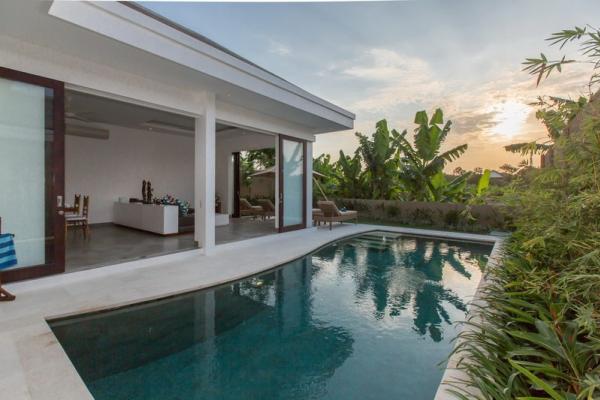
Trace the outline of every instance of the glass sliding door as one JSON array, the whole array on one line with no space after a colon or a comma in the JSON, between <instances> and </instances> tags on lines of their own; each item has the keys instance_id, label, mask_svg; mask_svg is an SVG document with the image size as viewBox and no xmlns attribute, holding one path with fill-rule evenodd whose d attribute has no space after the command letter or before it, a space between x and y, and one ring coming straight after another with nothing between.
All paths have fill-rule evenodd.
<instances>
[{"instance_id":1,"label":"glass sliding door","mask_svg":"<svg viewBox=\"0 0 600 400\"><path fill-rule=\"evenodd\" d=\"M280 135L279 138L279 228L280 232L289 231L306 227L306 143L301 140Z\"/></svg>"},{"instance_id":2,"label":"glass sliding door","mask_svg":"<svg viewBox=\"0 0 600 400\"><path fill-rule=\"evenodd\" d=\"M2 271L2 282L30 278L64 271L64 218L59 214L64 188L64 113L63 98L64 88L62 83L0 67L0 232L13 234L17 265Z\"/></svg>"}]
</instances>

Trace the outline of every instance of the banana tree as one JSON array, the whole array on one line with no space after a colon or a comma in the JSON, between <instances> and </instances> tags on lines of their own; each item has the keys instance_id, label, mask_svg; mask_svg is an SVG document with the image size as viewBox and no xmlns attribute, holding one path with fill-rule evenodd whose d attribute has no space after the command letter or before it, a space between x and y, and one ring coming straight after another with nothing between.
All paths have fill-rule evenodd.
<instances>
[{"instance_id":1,"label":"banana tree","mask_svg":"<svg viewBox=\"0 0 600 400\"><path fill-rule=\"evenodd\" d=\"M340 150L340 156L336 165L338 170L337 179L339 183L338 190L338 194L343 197L354 198L362 198L363 192L364 180L362 170L362 162L359 154L356 154L352 157L345 155L343 151Z\"/></svg>"},{"instance_id":2,"label":"banana tree","mask_svg":"<svg viewBox=\"0 0 600 400\"><path fill-rule=\"evenodd\" d=\"M393 138L397 133L389 131L386 119L377 122L375 132L370 138L358 132L356 134L359 140L359 146L356 152L361 155L366 168L365 173L365 177L373 199L388 199L393 198L396 190L396 172L398 164L397 160L394 156L397 151L395 147L395 142Z\"/></svg>"},{"instance_id":3,"label":"banana tree","mask_svg":"<svg viewBox=\"0 0 600 400\"><path fill-rule=\"evenodd\" d=\"M436 201L440 196L439 188L443 185L440 176L445 179L442 172L447 163L458 159L468 148L468 144L463 144L441 153L441 147L451 129L451 120L444 123L443 112L438 107L430 120L425 110L416 113L414 122L419 125L415 130L414 145L408 142L406 129L401 134L393 130L392 134L397 150L397 158L399 162L399 174L400 182L411 195L413 200L426 201ZM462 180L466 180L467 176L463 175L453 181L452 188L461 188Z\"/></svg>"},{"instance_id":4,"label":"banana tree","mask_svg":"<svg viewBox=\"0 0 600 400\"><path fill-rule=\"evenodd\" d=\"M326 198L328 196L335 195L338 187L339 182L338 181L339 169L336 163L331 161L331 154L322 154L313 160L313 171L317 172L323 176L317 178L313 178L313 182L316 187L313 191L313 196L317 197L319 195ZM318 178L318 181L314 180Z\"/></svg>"},{"instance_id":5,"label":"banana tree","mask_svg":"<svg viewBox=\"0 0 600 400\"><path fill-rule=\"evenodd\" d=\"M431 179L431 184L432 188L431 193L431 200L439 202L461 202L466 200L467 195L466 191L467 185L467 181L471 174L467 172L449 181L447 180L442 170L437 173Z\"/></svg>"}]
</instances>

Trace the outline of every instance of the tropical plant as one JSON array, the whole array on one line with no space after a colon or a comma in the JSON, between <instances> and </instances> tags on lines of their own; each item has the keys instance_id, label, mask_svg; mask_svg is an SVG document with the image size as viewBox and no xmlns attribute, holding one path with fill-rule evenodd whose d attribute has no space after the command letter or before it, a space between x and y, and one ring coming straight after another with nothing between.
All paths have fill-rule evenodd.
<instances>
[{"instance_id":1,"label":"tropical plant","mask_svg":"<svg viewBox=\"0 0 600 400\"><path fill-rule=\"evenodd\" d=\"M244 151L240 153L240 167L242 184L249 186L251 182L250 176L254 173L261 170L275 166L275 148L267 148L264 149Z\"/></svg>"},{"instance_id":2,"label":"tropical plant","mask_svg":"<svg viewBox=\"0 0 600 400\"><path fill-rule=\"evenodd\" d=\"M539 139L529 142L517 143L505 146L505 150L510 152L515 153L528 157L529 161L529 165L533 165L533 156L537 154L542 155L552 150L555 142L565 131L569 123L588 102L587 97L581 97L576 101L558 97L549 97L547 98L539 96L537 102L530 104L538 107L536 114L536 118L542 122L547 129L548 134L548 138Z\"/></svg>"},{"instance_id":3,"label":"tropical plant","mask_svg":"<svg viewBox=\"0 0 600 400\"><path fill-rule=\"evenodd\" d=\"M474 189L474 197L479 198L483 196L488 189L490 184L490 181L491 171L487 169L485 170L484 170L479 179L477 184Z\"/></svg>"},{"instance_id":4,"label":"tropical plant","mask_svg":"<svg viewBox=\"0 0 600 400\"><path fill-rule=\"evenodd\" d=\"M455 175L462 175L466 172L462 167L458 166L459 167L454 168L453 173Z\"/></svg>"},{"instance_id":5,"label":"tropical plant","mask_svg":"<svg viewBox=\"0 0 600 400\"><path fill-rule=\"evenodd\" d=\"M335 177L337 174L337 167L336 163L331 161L331 154L321 154L321 155L313 159L313 170L327 177Z\"/></svg>"},{"instance_id":6,"label":"tropical plant","mask_svg":"<svg viewBox=\"0 0 600 400\"><path fill-rule=\"evenodd\" d=\"M357 153L352 157L345 155L343 151L340 150L340 155L337 164L339 169L338 180L339 184L338 189L338 196L350 198L361 198L364 191L364 176L362 172L361 157Z\"/></svg>"},{"instance_id":7,"label":"tropical plant","mask_svg":"<svg viewBox=\"0 0 600 400\"><path fill-rule=\"evenodd\" d=\"M376 127L376 131L369 137L358 132L355 133L359 140L359 146L356 153L360 155L365 165L365 180L369 188L372 198L377 199L389 199L394 198L398 188L395 184L397 165L397 160L394 156L397 152L394 139L398 134L394 129L391 133L388 127L386 119L377 122Z\"/></svg>"},{"instance_id":8,"label":"tropical plant","mask_svg":"<svg viewBox=\"0 0 600 400\"><path fill-rule=\"evenodd\" d=\"M475 223L476 219L473 215L472 210L472 206L478 204L484 204L487 199L483 196L489 191L491 171L486 168L480 175L475 186L470 188L470 190L463 190L461 200L466 204L466 208L459 215L471 223Z\"/></svg>"},{"instance_id":9,"label":"tropical plant","mask_svg":"<svg viewBox=\"0 0 600 400\"><path fill-rule=\"evenodd\" d=\"M449 181L444 173L444 168L448 163L457 159L466 151L468 145L464 144L443 152L441 148L451 128L451 121L444 122L442 109L437 109L430 120L425 111L418 111L415 116L415 123L419 125L415 130L414 145L408 141L406 129L401 133L394 129L390 130L386 120L380 120L376 125L376 130L370 137L357 132L359 145L352 158L341 151L337 162L332 164L330 155L321 155L314 160L313 166L314 170L326 176L318 186L324 188L325 192L335 196L347 198L394 199L423 201L464 202L476 195L476 190L469 188L469 179L473 174L460 168L454 169L457 176Z\"/></svg>"},{"instance_id":10,"label":"tropical plant","mask_svg":"<svg viewBox=\"0 0 600 400\"><path fill-rule=\"evenodd\" d=\"M561 50L567 45L573 42L579 42L580 59L567 58L566 55L553 60L548 59L545 54L541 53L539 58L528 58L523 62L524 68L529 74L535 76L537 85L554 72L560 73L565 65L575 63L592 65L592 73L587 85L590 97L594 86L600 82L600 30L589 25L583 27L577 27L556 32L547 38L551 46L558 46ZM532 159L535 154L544 154L552 150L553 144L563 133L568 123L588 102L588 98L582 96L575 100L556 97L549 97L549 101L541 97L533 105L540 107L535 116L546 126L548 133L548 138L540 139L530 142L512 144L504 148L508 151L529 157L529 165L532 165Z\"/></svg>"},{"instance_id":11,"label":"tropical plant","mask_svg":"<svg viewBox=\"0 0 600 400\"><path fill-rule=\"evenodd\" d=\"M456 177L450 181L447 180L443 171L438 171L430 180L430 193L431 197L427 201L450 202L460 202L465 200L468 195L466 190L467 186L467 181L471 174L469 173L463 173L463 175Z\"/></svg>"},{"instance_id":12,"label":"tropical plant","mask_svg":"<svg viewBox=\"0 0 600 400\"><path fill-rule=\"evenodd\" d=\"M536 84L539 85L543 79L548 77L552 73L556 72L560 73L565 65L574 63L587 64L592 65L592 73L588 83L589 92L592 93L592 88L595 84L600 83L600 29L588 25L583 27L576 27L573 29L568 29L553 33L547 40L549 41L551 46L559 46L561 50L568 44L574 42L579 42L579 51L582 57L581 59L567 59L566 55L554 60L549 60L545 54L541 53L539 58L527 58L523 63L525 71L536 77Z\"/></svg>"},{"instance_id":13,"label":"tropical plant","mask_svg":"<svg viewBox=\"0 0 600 400\"><path fill-rule=\"evenodd\" d=\"M518 168L513 166L513 165L506 163L499 167L500 170L508 174L514 174L518 169Z\"/></svg>"},{"instance_id":14,"label":"tropical plant","mask_svg":"<svg viewBox=\"0 0 600 400\"><path fill-rule=\"evenodd\" d=\"M313 196L317 197L328 196L335 194L338 186L339 167L337 163L331 161L331 154L322 154L318 157L313 159L313 170L321 175L315 178L313 192ZM325 193L321 193L322 190Z\"/></svg>"},{"instance_id":15,"label":"tropical plant","mask_svg":"<svg viewBox=\"0 0 600 400\"><path fill-rule=\"evenodd\" d=\"M502 200L511 205L510 209L515 219L516 231L507 246L502 265L489 271L488 283L483 293L484 307L477 308L477 318L466 322L472 329L465 330L457 350L463 360L459 367L468 375L467 386L478 391L480 395L466 394L463 386L457 386L455 393L459 399L597 399L600 393L600 290L600 180L594 171L600 164L600 121L586 135L586 141L571 144L564 139L559 140L561 151L566 155L560 168L550 168L538 171L535 179L524 186L517 181L518 189Z\"/></svg>"},{"instance_id":16,"label":"tropical plant","mask_svg":"<svg viewBox=\"0 0 600 400\"><path fill-rule=\"evenodd\" d=\"M443 176L440 175L447 163L458 159L467 149L467 144L460 145L441 153L441 147L451 129L451 120L444 123L443 112L438 107L430 119L425 111L420 111L416 113L414 122L419 126L415 129L414 146L408 141L406 129L402 133L392 132L397 149L397 156L399 163L399 179L405 190L409 192L412 200L429 201L436 201L441 200L458 187L463 185L462 181L467 177L463 174L447 185L442 180ZM448 188L450 191L440 191L441 188Z\"/></svg>"}]
</instances>

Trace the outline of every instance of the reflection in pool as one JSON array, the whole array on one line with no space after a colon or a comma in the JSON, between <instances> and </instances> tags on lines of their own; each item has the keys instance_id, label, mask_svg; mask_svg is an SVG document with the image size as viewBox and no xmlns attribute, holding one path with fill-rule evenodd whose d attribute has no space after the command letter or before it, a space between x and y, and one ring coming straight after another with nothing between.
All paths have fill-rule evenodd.
<instances>
[{"instance_id":1,"label":"reflection in pool","mask_svg":"<svg viewBox=\"0 0 600 400\"><path fill-rule=\"evenodd\" d=\"M444 368L439 365L451 351L456 329L451 323L464 318L468 301L474 293L481 276L480 267L491 251L491 245L402 236L393 233L375 232L335 242L303 258L266 273L231 284L117 310L50 322L52 328L74 365L97 400L146 399L432 399L441 378Z\"/></svg>"}]
</instances>

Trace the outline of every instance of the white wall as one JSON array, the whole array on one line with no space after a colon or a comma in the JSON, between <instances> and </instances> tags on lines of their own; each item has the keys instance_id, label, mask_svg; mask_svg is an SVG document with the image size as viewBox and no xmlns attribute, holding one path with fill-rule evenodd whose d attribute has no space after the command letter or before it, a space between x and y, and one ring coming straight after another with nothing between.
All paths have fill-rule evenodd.
<instances>
[{"instance_id":1,"label":"white wall","mask_svg":"<svg viewBox=\"0 0 600 400\"><path fill-rule=\"evenodd\" d=\"M307 228L312 227L313 223L312 218L312 212L313 204L312 206L313 190L313 167L312 163L313 159L313 143L308 141L306 152L307 161L306 176L306 194L307 198L306 205L306 220Z\"/></svg>"},{"instance_id":2,"label":"white wall","mask_svg":"<svg viewBox=\"0 0 600 400\"><path fill-rule=\"evenodd\" d=\"M65 136L65 200L71 204L75 193L90 196L90 223L113 222L113 202L122 196L141 198L142 179L150 180L154 189L154 197L161 197L167 193L192 203L194 199L194 139L190 137L158 133L150 131L103 125L110 130L109 140L103 140L71 136Z\"/></svg>"}]
</instances>

